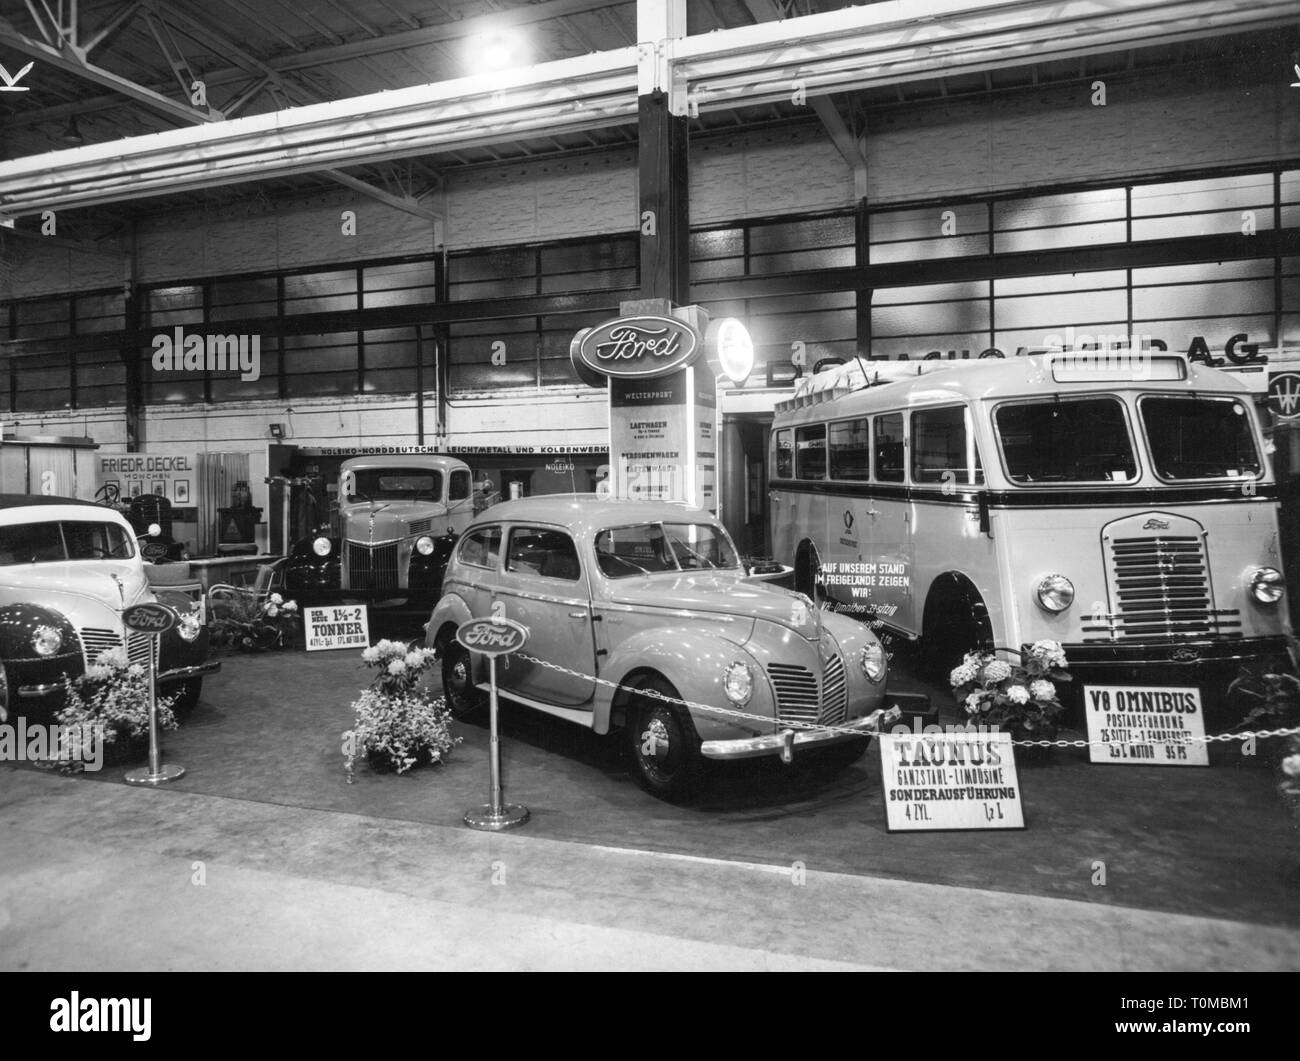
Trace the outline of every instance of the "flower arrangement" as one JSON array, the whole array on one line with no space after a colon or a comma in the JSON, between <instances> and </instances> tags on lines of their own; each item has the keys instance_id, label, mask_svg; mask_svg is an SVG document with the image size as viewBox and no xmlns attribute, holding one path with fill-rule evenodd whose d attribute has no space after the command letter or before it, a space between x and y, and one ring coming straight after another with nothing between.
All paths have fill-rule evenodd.
<instances>
[{"instance_id":1,"label":"flower arrangement","mask_svg":"<svg viewBox=\"0 0 1300 1061\"><path fill-rule=\"evenodd\" d=\"M451 716L443 698L431 699L421 685L435 662L436 654L434 649L411 647L399 641L381 640L361 653L364 663L377 672L370 685L353 704L354 720L352 728L344 732L342 750L349 783L353 783L356 760L364 756L374 768L404 773L421 763L440 763L463 738L451 735Z\"/></svg>"},{"instance_id":2,"label":"flower arrangement","mask_svg":"<svg viewBox=\"0 0 1300 1061\"><path fill-rule=\"evenodd\" d=\"M299 628L300 614L296 601L287 601L278 593L272 593L260 604L251 593L243 592L213 598L211 605L210 637L213 647L226 647L251 652L283 648L291 644Z\"/></svg>"},{"instance_id":3,"label":"flower arrangement","mask_svg":"<svg viewBox=\"0 0 1300 1061\"><path fill-rule=\"evenodd\" d=\"M1228 698L1240 697L1252 705L1236 728L1243 732L1300 728L1300 680L1293 674L1263 666L1258 673L1244 669L1229 688ZM1280 778L1277 790L1285 797L1300 801L1300 733L1292 733L1284 737L1261 737L1262 741L1285 741L1280 747L1276 746ZM1300 651L1300 644L1292 638L1291 651L1293 664ZM1300 802L1293 805L1296 815L1300 818Z\"/></svg>"},{"instance_id":4,"label":"flower arrangement","mask_svg":"<svg viewBox=\"0 0 1300 1061\"><path fill-rule=\"evenodd\" d=\"M93 664L75 679L64 677L65 704L55 716L65 732L100 733L105 744L119 742L125 746L148 738L150 695L149 679L144 665L130 663L125 648L114 648L100 653ZM159 730L173 730L178 726L172 707L175 697L158 697L156 702ZM60 761L61 768L77 766Z\"/></svg>"},{"instance_id":5,"label":"flower arrangement","mask_svg":"<svg viewBox=\"0 0 1300 1061\"><path fill-rule=\"evenodd\" d=\"M1066 670L1067 660L1061 645L1055 641L1039 640L1024 653L1000 649L1019 658L1019 663L1006 662L991 651L967 653L960 665L951 671L950 680L955 696L971 722L997 727L1021 738L1053 739L1058 731L1058 718L1063 708L1058 698L1056 683L1073 680Z\"/></svg>"}]
</instances>

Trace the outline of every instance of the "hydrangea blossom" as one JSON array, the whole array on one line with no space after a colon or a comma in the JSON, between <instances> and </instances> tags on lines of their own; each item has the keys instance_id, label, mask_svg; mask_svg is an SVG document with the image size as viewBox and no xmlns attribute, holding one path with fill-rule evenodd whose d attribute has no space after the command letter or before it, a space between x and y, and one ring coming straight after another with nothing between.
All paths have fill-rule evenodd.
<instances>
[{"instance_id":1,"label":"hydrangea blossom","mask_svg":"<svg viewBox=\"0 0 1300 1061\"><path fill-rule=\"evenodd\" d=\"M1296 778L1300 778L1300 754L1292 754L1283 759L1281 766L1282 772L1289 777Z\"/></svg>"},{"instance_id":2,"label":"hydrangea blossom","mask_svg":"<svg viewBox=\"0 0 1300 1061\"><path fill-rule=\"evenodd\" d=\"M1066 656L1060 642L1045 639L1034 642L1029 651L1030 656L1041 661L1051 668L1064 668L1067 664Z\"/></svg>"},{"instance_id":3,"label":"hydrangea blossom","mask_svg":"<svg viewBox=\"0 0 1300 1061\"><path fill-rule=\"evenodd\" d=\"M967 661L952 670L950 676L950 684L955 687L974 681L978 673L977 668L973 663Z\"/></svg>"},{"instance_id":4,"label":"hydrangea blossom","mask_svg":"<svg viewBox=\"0 0 1300 1061\"><path fill-rule=\"evenodd\" d=\"M1006 691L1006 695L1013 703L1020 704L1024 704L1028 702L1030 698L1030 692L1022 685L1017 684L1009 687Z\"/></svg>"},{"instance_id":5,"label":"hydrangea blossom","mask_svg":"<svg viewBox=\"0 0 1300 1061\"><path fill-rule=\"evenodd\" d=\"M1030 690L1032 697L1036 700L1051 700L1055 698L1056 694L1056 688L1053 682L1043 679L1032 681L1030 685Z\"/></svg>"},{"instance_id":6,"label":"hydrangea blossom","mask_svg":"<svg viewBox=\"0 0 1300 1061\"><path fill-rule=\"evenodd\" d=\"M402 659L395 659L390 662L387 669L390 674L397 675L403 674L406 670L406 662Z\"/></svg>"},{"instance_id":7,"label":"hydrangea blossom","mask_svg":"<svg viewBox=\"0 0 1300 1061\"><path fill-rule=\"evenodd\" d=\"M284 603L282 595L278 593L272 593L269 598L270 604L278 606Z\"/></svg>"},{"instance_id":8,"label":"hydrangea blossom","mask_svg":"<svg viewBox=\"0 0 1300 1061\"><path fill-rule=\"evenodd\" d=\"M981 703L984 698L980 692L973 692L965 698L965 708L967 712L972 714L977 713L980 709Z\"/></svg>"},{"instance_id":9,"label":"hydrangea blossom","mask_svg":"<svg viewBox=\"0 0 1300 1061\"><path fill-rule=\"evenodd\" d=\"M987 682L996 683L1010 677L1012 672L1009 664L1005 661L994 659L987 663L983 670L983 679Z\"/></svg>"}]
</instances>

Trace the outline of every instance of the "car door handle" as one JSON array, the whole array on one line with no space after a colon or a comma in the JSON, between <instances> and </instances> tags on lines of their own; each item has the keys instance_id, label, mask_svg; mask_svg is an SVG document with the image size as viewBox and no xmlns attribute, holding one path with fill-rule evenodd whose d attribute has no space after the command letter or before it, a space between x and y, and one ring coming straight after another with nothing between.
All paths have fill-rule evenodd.
<instances>
[{"instance_id":1,"label":"car door handle","mask_svg":"<svg viewBox=\"0 0 1300 1061\"><path fill-rule=\"evenodd\" d=\"M589 613L585 610L580 610L576 611L572 611L568 613L569 617L578 619L587 618Z\"/></svg>"}]
</instances>

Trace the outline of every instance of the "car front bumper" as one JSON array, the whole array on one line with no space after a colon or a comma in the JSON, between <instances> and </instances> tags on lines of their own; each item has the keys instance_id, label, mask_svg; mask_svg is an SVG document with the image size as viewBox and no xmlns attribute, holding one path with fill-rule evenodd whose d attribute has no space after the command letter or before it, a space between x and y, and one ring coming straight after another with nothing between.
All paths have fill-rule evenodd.
<instances>
[{"instance_id":1,"label":"car front bumper","mask_svg":"<svg viewBox=\"0 0 1300 1061\"><path fill-rule=\"evenodd\" d=\"M219 661L209 661L202 664L175 668L159 673L156 681L159 686L198 677L218 671L221 665ZM22 685L17 689L18 697L26 699L41 699L63 690L63 684L61 680L57 682Z\"/></svg>"},{"instance_id":2,"label":"car front bumper","mask_svg":"<svg viewBox=\"0 0 1300 1061\"><path fill-rule=\"evenodd\" d=\"M852 719L832 729L784 730L778 733L748 738L702 741L700 751L703 756L710 759L727 760L777 755L789 761L796 749L823 747L876 734L875 721L869 716L857 719Z\"/></svg>"}]
</instances>

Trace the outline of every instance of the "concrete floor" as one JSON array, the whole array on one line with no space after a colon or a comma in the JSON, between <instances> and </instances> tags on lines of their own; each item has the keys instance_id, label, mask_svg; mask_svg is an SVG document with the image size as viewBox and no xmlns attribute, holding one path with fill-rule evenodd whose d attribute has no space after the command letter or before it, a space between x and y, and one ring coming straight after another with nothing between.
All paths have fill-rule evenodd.
<instances>
[{"instance_id":1,"label":"concrete floor","mask_svg":"<svg viewBox=\"0 0 1300 1061\"><path fill-rule=\"evenodd\" d=\"M186 765L188 776L158 791L125 786L120 766L82 777L60 777L23 764L0 764L0 968L13 970L890 969L1279 970L1300 968L1296 834L1273 799L1267 770L1222 759L1210 770L1098 769L1070 759L1024 773L1028 829L1012 834L891 835L884 831L876 753L837 778L753 763L716 781L700 807L669 808L632 786L610 744L572 726L514 708L502 716L506 795L531 805L535 818L519 832L486 835L463 827L459 815L486 797L486 733L472 724L447 765L400 777L363 772L346 785L337 747L352 694L368 677L350 652L235 658L208 684L194 717L167 741L165 759ZM1091 858L1109 859L1108 886L1090 884Z\"/></svg>"}]
</instances>

